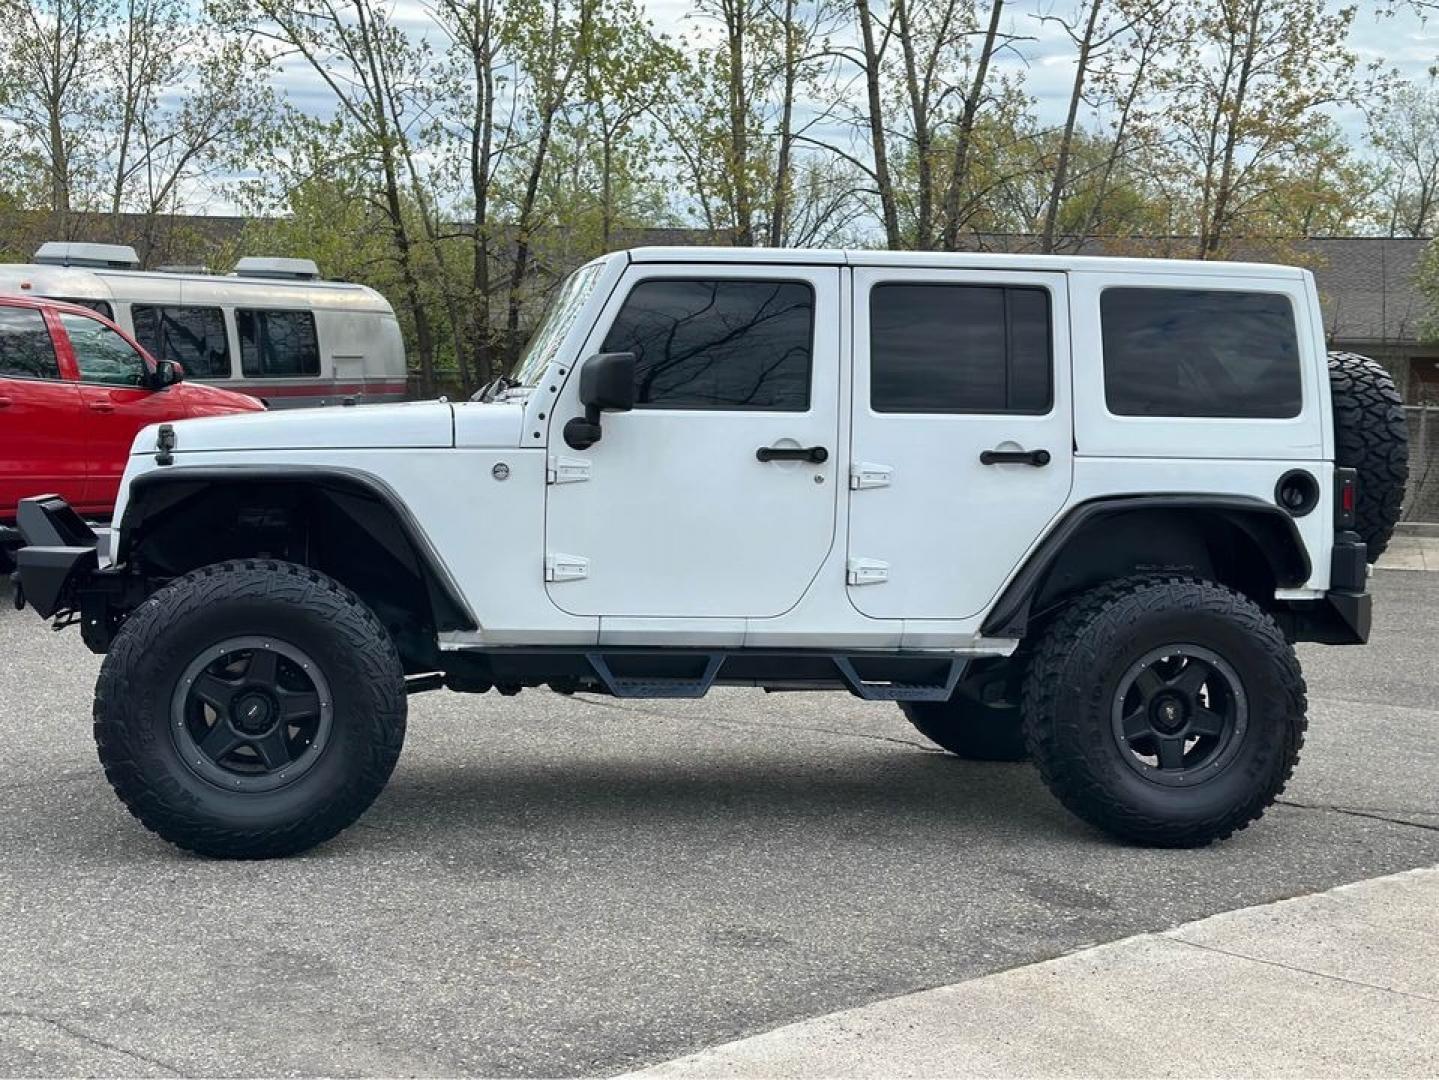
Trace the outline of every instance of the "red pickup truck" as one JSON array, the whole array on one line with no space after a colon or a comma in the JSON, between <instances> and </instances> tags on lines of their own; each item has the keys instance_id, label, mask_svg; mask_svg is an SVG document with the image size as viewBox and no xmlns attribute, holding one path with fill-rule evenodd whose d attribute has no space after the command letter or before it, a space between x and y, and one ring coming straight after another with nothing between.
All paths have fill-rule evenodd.
<instances>
[{"instance_id":1,"label":"red pickup truck","mask_svg":"<svg viewBox=\"0 0 1439 1080\"><path fill-rule=\"evenodd\" d=\"M173 361L156 361L112 322L83 306L35 297L0 296L0 548L4 548L4 527L14 521L18 500L41 493L59 493L86 517L107 518L112 511L132 441L139 430L149 424L189 417L262 410L265 406L255 398L219 388L182 382L183 372Z\"/></svg>"}]
</instances>

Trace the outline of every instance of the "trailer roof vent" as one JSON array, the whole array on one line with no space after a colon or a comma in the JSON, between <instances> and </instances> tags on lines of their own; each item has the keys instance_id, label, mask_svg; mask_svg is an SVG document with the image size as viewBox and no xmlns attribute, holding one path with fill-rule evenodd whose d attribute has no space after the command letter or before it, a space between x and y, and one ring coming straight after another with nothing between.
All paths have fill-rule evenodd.
<instances>
[{"instance_id":1,"label":"trailer roof vent","mask_svg":"<svg viewBox=\"0 0 1439 1080\"><path fill-rule=\"evenodd\" d=\"M266 257L246 257L238 260L233 273L238 276L288 280L320 280L319 266L312 260L300 258Z\"/></svg>"},{"instance_id":2,"label":"trailer roof vent","mask_svg":"<svg viewBox=\"0 0 1439 1080\"><path fill-rule=\"evenodd\" d=\"M140 268L140 261L133 247L122 245L73 242L45 242L38 248L33 258L34 263L46 265L131 270Z\"/></svg>"}]
</instances>

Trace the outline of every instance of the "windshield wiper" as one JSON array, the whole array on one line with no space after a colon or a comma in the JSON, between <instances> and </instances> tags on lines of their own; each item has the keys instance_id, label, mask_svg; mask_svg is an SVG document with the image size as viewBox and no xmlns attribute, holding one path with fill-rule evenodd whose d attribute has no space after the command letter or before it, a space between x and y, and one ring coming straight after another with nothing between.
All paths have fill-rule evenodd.
<instances>
[{"instance_id":1,"label":"windshield wiper","mask_svg":"<svg viewBox=\"0 0 1439 1080\"><path fill-rule=\"evenodd\" d=\"M470 399L473 402L489 403L507 390L519 384L505 375L499 375L487 383L472 395Z\"/></svg>"}]
</instances>

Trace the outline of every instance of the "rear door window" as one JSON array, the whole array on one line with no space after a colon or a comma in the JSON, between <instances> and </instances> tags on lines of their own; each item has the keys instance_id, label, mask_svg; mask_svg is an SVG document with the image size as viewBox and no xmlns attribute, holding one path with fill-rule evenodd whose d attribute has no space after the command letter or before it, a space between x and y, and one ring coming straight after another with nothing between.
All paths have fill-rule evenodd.
<instances>
[{"instance_id":1,"label":"rear door window","mask_svg":"<svg viewBox=\"0 0 1439 1080\"><path fill-rule=\"evenodd\" d=\"M1295 417L1301 412L1302 400L1299 347L1294 308L1284 294L1220 290L1138 288L1105 289L1100 297L1106 405L1114 415L1250 419Z\"/></svg>"},{"instance_id":2,"label":"rear door window","mask_svg":"<svg viewBox=\"0 0 1439 1080\"><path fill-rule=\"evenodd\" d=\"M53 380L61 379L55 348L42 313L39 309L0 306L0 377Z\"/></svg>"},{"instance_id":3,"label":"rear door window","mask_svg":"<svg viewBox=\"0 0 1439 1080\"><path fill-rule=\"evenodd\" d=\"M1049 291L1039 288L939 283L898 283L876 285L870 295L871 408L880 413L928 413L1045 414L1052 400L1052 344Z\"/></svg>"},{"instance_id":4,"label":"rear door window","mask_svg":"<svg viewBox=\"0 0 1439 1080\"><path fill-rule=\"evenodd\" d=\"M221 379L231 377L231 364L223 311L217 307L162 306L135 304L131 308L134 333L137 341L156 358L181 363L188 378L203 379Z\"/></svg>"},{"instance_id":5,"label":"rear door window","mask_svg":"<svg viewBox=\"0 0 1439 1080\"><path fill-rule=\"evenodd\" d=\"M246 377L270 377L318 376L320 370L320 357L314 314L308 311L273 311L237 309L235 314L241 353L242 371Z\"/></svg>"}]
</instances>

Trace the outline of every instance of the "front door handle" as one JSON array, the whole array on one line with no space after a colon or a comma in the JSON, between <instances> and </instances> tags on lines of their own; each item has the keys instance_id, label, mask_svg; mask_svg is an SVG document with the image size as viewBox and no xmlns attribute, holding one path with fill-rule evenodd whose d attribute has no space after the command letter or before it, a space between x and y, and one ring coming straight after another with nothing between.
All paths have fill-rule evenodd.
<instances>
[{"instance_id":1,"label":"front door handle","mask_svg":"<svg viewBox=\"0 0 1439 1080\"><path fill-rule=\"evenodd\" d=\"M1043 467L1051 461L1051 453L1043 448L1030 451L1004 451L991 449L983 451L980 456L981 463L987 465L1008 463L1027 464L1036 467Z\"/></svg>"},{"instance_id":2,"label":"front door handle","mask_svg":"<svg viewBox=\"0 0 1439 1080\"><path fill-rule=\"evenodd\" d=\"M13 402L11 398L7 396L0 396L0 408L6 408L12 405Z\"/></svg>"},{"instance_id":3,"label":"front door handle","mask_svg":"<svg viewBox=\"0 0 1439 1080\"><path fill-rule=\"evenodd\" d=\"M106 401L91 401L88 406L94 411L107 413L115 411L115 406L112 402Z\"/></svg>"},{"instance_id":4,"label":"front door handle","mask_svg":"<svg viewBox=\"0 0 1439 1080\"><path fill-rule=\"evenodd\" d=\"M824 463L828 458L828 450L821 445L811 447L760 447L756 452L757 461L764 462L779 460L786 460L805 461L816 464Z\"/></svg>"}]
</instances>

